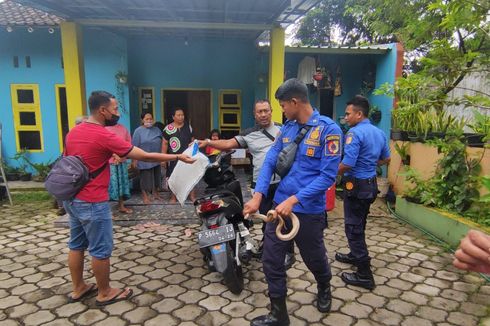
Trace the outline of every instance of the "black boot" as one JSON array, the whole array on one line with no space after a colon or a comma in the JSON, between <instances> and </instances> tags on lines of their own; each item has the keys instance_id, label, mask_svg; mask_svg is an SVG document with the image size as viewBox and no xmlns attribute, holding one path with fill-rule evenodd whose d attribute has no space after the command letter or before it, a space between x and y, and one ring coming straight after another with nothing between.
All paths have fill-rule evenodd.
<instances>
[{"instance_id":1,"label":"black boot","mask_svg":"<svg viewBox=\"0 0 490 326\"><path fill-rule=\"evenodd\" d=\"M348 254L336 253L335 256L335 260L336 260L343 263L351 264L355 265L357 261L356 260L352 255L350 252Z\"/></svg>"},{"instance_id":2,"label":"black boot","mask_svg":"<svg viewBox=\"0 0 490 326\"><path fill-rule=\"evenodd\" d=\"M347 272L342 273L341 278L346 284L348 284L365 288L371 290L375 288L375 284L373 276L370 267L370 261L365 261L367 262L362 262L357 264L357 272L351 273L345 273Z\"/></svg>"},{"instance_id":3,"label":"black boot","mask_svg":"<svg viewBox=\"0 0 490 326\"><path fill-rule=\"evenodd\" d=\"M331 294L330 283L318 283L317 290L318 290L317 299L317 308L320 312L325 313L326 313L330 312L332 299L331 301Z\"/></svg>"},{"instance_id":4,"label":"black boot","mask_svg":"<svg viewBox=\"0 0 490 326\"><path fill-rule=\"evenodd\" d=\"M289 326L290 324L289 316L288 316L286 304L286 300L285 296L280 298L270 298L271 304L271 312L267 315L260 316L253 319L250 324L252 326Z\"/></svg>"}]
</instances>

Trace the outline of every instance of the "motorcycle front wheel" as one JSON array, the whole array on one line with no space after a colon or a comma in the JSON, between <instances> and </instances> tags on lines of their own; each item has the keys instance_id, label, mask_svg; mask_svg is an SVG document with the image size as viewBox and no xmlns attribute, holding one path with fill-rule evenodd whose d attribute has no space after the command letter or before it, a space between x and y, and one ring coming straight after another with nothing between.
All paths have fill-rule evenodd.
<instances>
[{"instance_id":1,"label":"motorcycle front wheel","mask_svg":"<svg viewBox=\"0 0 490 326\"><path fill-rule=\"evenodd\" d=\"M233 252L228 242L227 247L227 255L228 265L227 263L228 268L223 272L224 281L229 290L234 294L240 294L244 287L244 283L242 267L237 265L237 263L233 255Z\"/></svg>"}]
</instances>

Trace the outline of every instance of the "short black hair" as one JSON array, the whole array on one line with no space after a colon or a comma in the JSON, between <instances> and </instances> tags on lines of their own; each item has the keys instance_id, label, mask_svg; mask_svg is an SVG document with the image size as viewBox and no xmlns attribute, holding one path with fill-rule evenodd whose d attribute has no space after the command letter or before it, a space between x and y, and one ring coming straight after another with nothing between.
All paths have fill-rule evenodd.
<instances>
[{"instance_id":1,"label":"short black hair","mask_svg":"<svg viewBox=\"0 0 490 326\"><path fill-rule=\"evenodd\" d=\"M308 90L306 84L299 80L295 78L291 78L282 83L276 91L275 94L275 98L280 101L289 101L293 98L297 99L304 103L308 102Z\"/></svg>"},{"instance_id":2,"label":"short black hair","mask_svg":"<svg viewBox=\"0 0 490 326\"><path fill-rule=\"evenodd\" d=\"M153 119L153 113L150 111L143 111L140 116L141 120L143 120L146 114L150 114L152 117Z\"/></svg>"},{"instance_id":3,"label":"short black hair","mask_svg":"<svg viewBox=\"0 0 490 326\"><path fill-rule=\"evenodd\" d=\"M361 95L356 95L346 103L348 107L348 105L352 105L355 112L361 111L365 117L368 117L370 108L370 104L367 98Z\"/></svg>"},{"instance_id":4,"label":"short black hair","mask_svg":"<svg viewBox=\"0 0 490 326\"><path fill-rule=\"evenodd\" d=\"M270 108L271 106L271 104L269 100L267 99L259 99L255 101L254 108L255 109L256 104L261 103L268 103Z\"/></svg>"},{"instance_id":5,"label":"short black hair","mask_svg":"<svg viewBox=\"0 0 490 326\"><path fill-rule=\"evenodd\" d=\"M177 107L173 109L172 110L172 116L176 116L175 115L177 111L182 111L184 114L185 116L185 112L183 108L181 107Z\"/></svg>"},{"instance_id":6,"label":"short black hair","mask_svg":"<svg viewBox=\"0 0 490 326\"><path fill-rule=\"evenodd\" d=\"M217 129L212 129L210 132L209 138L211 138L213 134L216 134L214 133L218 134L218 136L221 140L221 134L219 130Z\"/></svg>"},{"instance_id":7,"label":"short black hair","mask_svg":"<svg viewBox=\"0 0 490 326\"><path fill-rule=\"evenodd\" d=\"M94 112L98 109L103 105L110 103L111 99L115 99L114 95L106 91L103 91L99 90L97 91L93 91L90 96L88 101L89 105L90 113Z\"/></svg>"}]
</instances>

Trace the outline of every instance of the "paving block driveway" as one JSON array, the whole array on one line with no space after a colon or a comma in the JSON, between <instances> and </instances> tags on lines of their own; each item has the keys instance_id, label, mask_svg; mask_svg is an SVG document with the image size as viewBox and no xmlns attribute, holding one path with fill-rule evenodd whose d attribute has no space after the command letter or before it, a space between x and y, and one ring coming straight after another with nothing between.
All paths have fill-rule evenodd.
<instances>
[{"instance_id":1,"label":"paving block driveway","mask_svg":"<svg viewBox=\"0 0 490 326\"><path fill-rule=\"evenodd\" d=\"M251 319L267 312L266 285L260 262L255 260L245 269L245 289L239 296L231 294L222 283L220 275L206 270L195 240L198 225L161 225L159 220L134 226L114 226L115 250L112 259L112 285L122 287L128 284L134 291L134 296L128 301L120 302L100 309L95 306L95 298L90 298L78 303L67 303L67 296L70 292L70 278L66 260L68 229L55 227L53 223L57 217L47 206L35 203L15 207L0 206L0 325L248 325ZM490 325L490 285L477 274L458 271L451 266L451 254L418 231L391 218L379 203L371 212L367 234L377 286L372 292L358 288L344 285L339 276L342 271L350 270L351 266L333 261L335 250L347 252L341 213L339 207L329 216L330 228L325 231L325 239L332 267L333 304L331 314L320 314L312 304L316 291L316 283L297 253L298 260L288 272L289 295L287 303L292 325L415 325ZM88 281L94 281L87 259L85 274ZM260 239L260 228L257 224L254 228L255 236ZM146 221L153 219L150 213Z\"/></svg>"}]
</instances>

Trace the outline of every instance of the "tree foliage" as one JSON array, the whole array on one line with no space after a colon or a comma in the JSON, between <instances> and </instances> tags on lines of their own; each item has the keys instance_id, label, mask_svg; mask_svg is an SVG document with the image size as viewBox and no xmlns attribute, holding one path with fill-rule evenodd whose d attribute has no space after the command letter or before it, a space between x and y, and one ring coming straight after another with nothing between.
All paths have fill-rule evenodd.
<instances>
[{"instance_id":1,"label":"tree foliage","mask_svg":"<svg viewBox=\"0 0 490 326\"><path fill-rule=\"evenodd\" d=\"M318 7L310 11L302 21L295 37L300 41L302 45L317 46L346 46L355 45L361 43L383 43L395 40L392 35L383 36L370 30L360 17L353 12L350 7L350 0L322 0Z\"/></svg>"},{"instance_id":2,"label":"tree foliage","mask_svg":"<svg viewBox=\"0 0 490 326\"><path fill-rule=\"evenodd\" d=\"M455 88L469 72L490 72L490 25L488 19L490 11L490 1L458 0L323 0L317 8L309 13L301 23L296 36L303 45L360 45L396 41L402 43L409 55L409 70L431 78L435 82L432 86L439 94L446 94Z\"/></svg>"}]
</instances>

